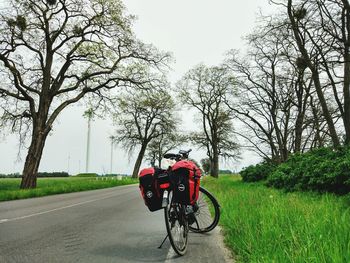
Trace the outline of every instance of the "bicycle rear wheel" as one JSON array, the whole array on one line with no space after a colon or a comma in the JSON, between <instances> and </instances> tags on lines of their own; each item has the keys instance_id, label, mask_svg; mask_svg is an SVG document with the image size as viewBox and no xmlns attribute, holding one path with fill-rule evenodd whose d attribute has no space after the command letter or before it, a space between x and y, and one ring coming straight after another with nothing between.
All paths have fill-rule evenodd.
<instances>
[{"instance_id":1,"label":"bicycle rear wheel","mask_svg":"<svg viewBox=\"0 0 350 263\"><path fill-rule=\"evenodd\" d=\"M219 221L220 217L220 207L217 201L213 195L208 191L201 186L199 189L199 196L195 206L194 207L195 211L192 216L191 223L188 228L193 232L200 233L205 233L210 231L214 229L217 225Z\"/></svg>"},{"instance_id":2,"label":"bicycle rear wheel","mask_svg":"<svg viewBox=\"0 0 350 263\"><path fill-rule=\"evenodd\" d=\"M173 202L172 197L172 191L169 194L169 200L168 204L164 209L166 227L170 242L174 250L177 254L182 256L186 253L188 241L188 233L189 231L187 218L185 214L185 208L183 205Z\"/></svg>"}]
</instances>

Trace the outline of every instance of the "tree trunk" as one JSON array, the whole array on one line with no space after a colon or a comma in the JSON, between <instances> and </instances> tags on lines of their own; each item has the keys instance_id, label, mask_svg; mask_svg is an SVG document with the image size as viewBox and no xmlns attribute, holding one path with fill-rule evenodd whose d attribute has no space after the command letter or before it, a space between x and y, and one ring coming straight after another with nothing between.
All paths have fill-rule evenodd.
<instances>
[{"instance_id":1,"label":"tree trunk","mask_svg":"<svg viewBox=\"0 0 350 263\"><path fill-rule=\"evenodd\" d=\"M329 111L327 103L323 92L318 69L316 64L311 61L309 54L305 47L301 38L300 30L297 22L294 17L292 9L292 0L288 0L288 6L287 4L288 13L295 39L300 52L305 60L308 67L312 73L312 77L315 87L318 98L326 121L328 126L330 136L332 140L334 148L340 147L340 142L335 127L332 117Z\"/></svg>"},{"instance_id":2,"label":"tree trunk","mask_svg":"<svg viewBox=\"0 0 350 263\"><path fill-rule=\"evenodd\" d=\"M318 114L316 107L313 103L313 99L311 96L310 102L310 106L311 104L312 111L314 118L314 129L315 131L314 142L313 144L315 145L311 145L311 149L321 147L323 146L322 138L321 137L320 122Z\"/></svg>"},{"instance_id":3,"label":"tree trunk","mask_svg":"<svg viewBox=\"0 0 350 263\"><path fill-rule=\"evenodd\" d=\"M215 158L211 161L210 170L210 175L215 178L218 178L219 166L218 159L215 160Z\"/></svg>"},{"instance_id":4,"label":"tree trunk","mask_svg":"<svg viewBox=\"0 0 350 263\"><path fill-rule=\"evenodd\" d=\"M218 178L219 170L219 158L218 151L216 147L213 147L213 156L210 161L211 161L210 171L210 175L215 178Z\"/></svg>"},{"instance_id":5,"label":"tree trunk","mask_svg":"<svg viewBox=\"0 0 350 263\"><path fill-rule=\"evenodd\" d=\"M302 81L303 83L303 73L299 73L298 81L296 90L297 98L297 118L295 124L295 133L294 148L294 152L300 152L301 150L303 128L305 113L304 108L304 103L306 103L304 100L304 87Z\"/></svg>"},{"instance_id":6,"label":"tree trunk","mask_svg":"<svg viewBox=\"0 0 350 263\"><path fill-rule=\"evenodd\" d=\"M135 163L132 175L132 178L137 178L138 176L138 175L142 162L147 146L147 144L143 144L141 147L141 148Z\"/></svg>"},{"instance_id":7,"label":"tree trunk","mask_svg":"<svg viewBox=\"0 0 350 263\"><path fill-rule=\"evenodd\" d=\"M304 115L303 113L299 111L298 114L297 119L295 125L295 135L294 148L294 152L299 152L301 151L302 135L303 131Z\"/></svg>"},{"instance_id":8,"label":"tree trunk","mask_svg":"<svg viewBox=\"0 0 350 263\"><path fill-rule=\"evenodd\" d=\"M22 175L22 179L20 187L22 189L29 189L36 188L37 180L37 174L39 167L44 147L48 132L47 133L42 125L38 126L34 125L33 130L31 143L28 151L23 171Z\"/></svg>"},{"instance_id":9,"label":"tree trunk","mask_svg":"<svg viewBox=\"0 0 350 263\"><path fill-rule=\"evenodd\" d=\"M329 132L329 134L332 140L334 148L338 148L340 146L340 142L335 127L332 117L328 109L327 103L324 96L320 82L318 70L314 71L316 72L312 72L312 74L316 90L320 104L322 109L323 115L324 116L328 126Z\"/></svg>"},{"instance_id":10,"label":"tree trunk","mask_svg":"<svg viewBox=\"0 0 350 263\"><path fill-rule=\"evenodd\" d=\"M345 129L346 134L345 139L345 143L346 145L350 145L350 72L350 58L349 47L347 46L345 50L345 54L344 58L345 62L344 71L344 81L343 85L344 103L344 116L343 121Z\"/></svg>"}]
</instances>

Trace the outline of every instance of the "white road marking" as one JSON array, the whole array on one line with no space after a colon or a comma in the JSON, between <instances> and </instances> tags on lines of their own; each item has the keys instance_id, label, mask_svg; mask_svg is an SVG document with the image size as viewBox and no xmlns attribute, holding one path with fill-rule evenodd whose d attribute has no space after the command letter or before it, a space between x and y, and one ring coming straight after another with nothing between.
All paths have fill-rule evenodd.
<instances>
[{"instance_id":1,"label":"white road marking","mask_svg":"<svg viewBox=\"0 0 350 263\"><path fill-rule=\"evenodd\" d=\"M110 198L121 194L119 193L117 194L109 195L102 198L99 198L86 201L77 203L70 205L57 208L40 212L27 215L19 217L7 219L0 219L0 224L4 223L9 222L15 221L32 217L49 213L77 206L93 202Z\"/></svg>"}]
</instances>

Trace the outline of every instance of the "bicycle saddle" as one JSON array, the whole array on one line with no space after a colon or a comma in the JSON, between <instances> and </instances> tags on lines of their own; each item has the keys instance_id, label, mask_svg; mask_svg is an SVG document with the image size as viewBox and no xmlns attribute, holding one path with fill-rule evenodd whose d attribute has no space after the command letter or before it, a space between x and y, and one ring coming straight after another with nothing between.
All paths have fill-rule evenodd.
<instances>
[{"instance_id":1,"label":"bicycle saddle","mask_svg":"<svg viewBox=\"0 0 350 263\"><path fill-rule=\"evenodd\" d=\"M179 155L178 154L170 153L166 153L163 157L167 159L175 159L179 157Z\"/></svg>"}]
</instances>

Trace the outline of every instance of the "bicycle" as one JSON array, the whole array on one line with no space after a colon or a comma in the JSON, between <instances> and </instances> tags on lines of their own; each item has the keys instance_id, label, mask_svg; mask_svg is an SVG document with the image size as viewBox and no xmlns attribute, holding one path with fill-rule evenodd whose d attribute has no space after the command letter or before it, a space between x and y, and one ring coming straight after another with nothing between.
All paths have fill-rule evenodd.
<instances>
[{"instance_id":1,"label":"bicycle","mask_svg":"<svg viewBox=\"0 0 350 263\"><path fill-rule=\"evenodd\" d=\"M186 253L188 241L188 234L190 230L196 233L205 233L214 229L218 224L220 216L220 205L213 195L208 191L202 187L199 187L199 196L196 203L193 205L185 205L179 202L177 202L173 195L172 185L168 185L170 186L164 191L162 205L164 208L164 214L167 232L167 235L159 247L160 248L168 237L173 248L176 253L181 256ZM179 154L165 154L164 158L169 159L173 159L177 162L181 160L187 160L191 150L187 151L180 151ZM169 173L164 173L160 181L169 181Z\"/></svg>"}]
</instances>

